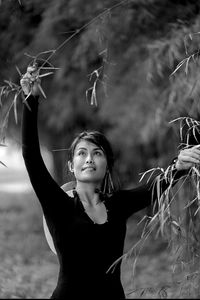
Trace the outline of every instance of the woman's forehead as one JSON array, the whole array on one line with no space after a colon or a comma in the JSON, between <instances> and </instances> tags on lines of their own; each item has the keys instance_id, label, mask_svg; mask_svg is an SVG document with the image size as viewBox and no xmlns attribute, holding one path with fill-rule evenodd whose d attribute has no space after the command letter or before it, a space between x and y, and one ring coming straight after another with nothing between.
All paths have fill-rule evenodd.
<instances>
[{"instance_id":1,"label":"woman's forehead","mask_svg":"<svg viewBox=\"0 0 200 300\"><path fill-rule=\"evenodd\" d=\"M97 149L101 149L100 147L93 143L89 141L82 140L76 145L75 150L76 151L80 149L86 149L90 150Z\"/></svg>"}]
</instances>

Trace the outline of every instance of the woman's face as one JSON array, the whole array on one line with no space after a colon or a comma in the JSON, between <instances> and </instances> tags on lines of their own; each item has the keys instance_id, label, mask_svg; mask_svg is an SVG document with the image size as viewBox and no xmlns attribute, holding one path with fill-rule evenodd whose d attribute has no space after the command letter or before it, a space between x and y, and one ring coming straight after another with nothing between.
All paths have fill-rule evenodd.
<instances>
[{"instance_id":1,"label":"woman's face","mask_svg":"<svg viewBox=\"0 0 200 300\"><path fill-rule=\"evenodd\" d=\"M74 175L77 181L97 183L97 184L101 184L102 181L105 175L107 167L107 160L105 155L103 151L96 145L90 142L85 141L83 140L78 143L75 149L74 153L73 162L71 166L72 170L73 168Z\"/></svg>"}]
</instances>

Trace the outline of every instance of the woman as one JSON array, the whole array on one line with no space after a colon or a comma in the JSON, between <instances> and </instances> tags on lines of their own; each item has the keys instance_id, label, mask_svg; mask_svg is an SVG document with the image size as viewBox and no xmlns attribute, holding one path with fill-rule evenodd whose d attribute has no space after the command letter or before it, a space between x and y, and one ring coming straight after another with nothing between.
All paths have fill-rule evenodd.
<instances>
[{"instance_id":1,"label":"woman","mask_svg":"<svg viewBox=\"0 0 200 300\"><path fill-rule=\"evenodd\" d=\"M96 299L104 299L109 298L124 299L125 297L120 278L120 264L116 265L114 272L107 272L109 268L123 253L127 219L134 213L150 205L152 198L152 187L150 183L131 190L115 190L112 182L113 154L109 143L105 137L98 132L84 132L77 137L71 147L71 155L68 165L75 178L75 184L72 195L68 195L54 180L49 173L43 161L40 153L37 126L38 100L39 90L38 86L39 82L34 78L35 67L29 68L21 80L21 84L24 94L29 96L23 110L22 137L23 156L32 185L41 204L47 225L53 241L60 265L59 275L57 285L51 297L55 299L72 299L79 296ZM200 162L200 150L194 147L189 150L182 150L176 161L174 170L179 178L182 174L182 170L187 169ZM167 188L167 183L163 182L162 186L163 190Z\"/></svg>"}]
</instances>

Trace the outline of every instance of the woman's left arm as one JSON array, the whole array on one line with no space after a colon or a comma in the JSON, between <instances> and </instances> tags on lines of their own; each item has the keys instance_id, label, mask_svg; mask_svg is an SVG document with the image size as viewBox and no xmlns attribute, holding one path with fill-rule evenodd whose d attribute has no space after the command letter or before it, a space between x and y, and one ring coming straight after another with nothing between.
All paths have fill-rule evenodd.
<instances>
[{"instance_id":1,"label":"woman's left arm","mask_svg":"<svg viewBox=\"0 0 200 300\"><path fill-rule=\"evenodd\" d=\"M160 195L170 186L171 182L169 177L162 176L162 172L158 170L158 173L151 177L151 179L147 181L143 184L133 189L121 190L116 193L116 202L118 203L120 211L127 220L130 216L134 213L145 208L153 203L157 200L157 193L155 183L157 179L159 180L160 184L159 183L160 189ZM173 179L172 186L183 176L188 174L188 170L196 164L200 164L200 150L197 145L190 148L181 150L176 160L169 166L171 169L171 176L169 176Z\"/></svg>"}]
</instances>

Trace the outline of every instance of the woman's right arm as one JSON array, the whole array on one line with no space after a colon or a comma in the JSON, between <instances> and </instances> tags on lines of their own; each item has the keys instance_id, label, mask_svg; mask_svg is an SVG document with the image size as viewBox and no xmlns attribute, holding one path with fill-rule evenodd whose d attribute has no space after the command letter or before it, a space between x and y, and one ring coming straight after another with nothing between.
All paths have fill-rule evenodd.
<instances>
[{"instance_id":1,"label":"woman's right arm","mask_svg":"<svg viewBox=\"0 0 200 300\"><path fill-rule=\"evenodd\" d=\"M29 176L31 182L37 196L42 206L44 213L47 213L53 216L57 215L55 211L60 209L64 203L65 207L67 204L67 210L70 214L73 206L71 199L59 186L52 177L45 165L41 154L39 142L37 122L38 110L39 103L38 98L37 87L34 87L35 89L33 93L28 97L27 101L24 105L23 109L22 124L22 152L25 163ZM26 73L21 81L22 88L27 94L27 80Z\"/></svg>"},{"instance_id":2,"label":"woman's right arm","mask_svg":"<svg viewBox=\"0 0 200 300\"><path fill-rule=\"evenodd\" d=\"M116 199L118 200L118 205L120 213L125 216L126 219L130 217L134 213L152 204L158 203L158 198L160 193L160 196L165 192L167 188L170 188L176 184L179 180L181 178L188 175L189 170L196 164L200 164L200 145L198 145L190 148L181 150L176 160L169 166L170 170L171 176L167 177L163 176L163 173L159 170L144 184L132 189L118 191L116 195ZM157 182L159 187L159 193L157 193Z\"/></svg>"}]
</instances>

